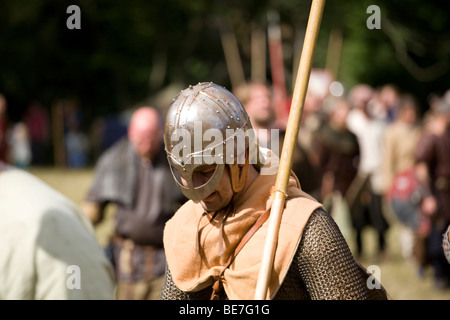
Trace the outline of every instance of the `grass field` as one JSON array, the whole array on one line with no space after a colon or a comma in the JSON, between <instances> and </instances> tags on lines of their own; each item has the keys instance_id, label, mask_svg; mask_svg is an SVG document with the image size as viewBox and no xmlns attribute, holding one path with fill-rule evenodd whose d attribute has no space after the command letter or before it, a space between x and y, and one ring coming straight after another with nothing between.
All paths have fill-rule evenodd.
<instances>
[{"instance_id":1,"label":"grass field","mask_svg":"<svg viewBox=\"0 0 450 320\"><path fill-rule=\"evenodd\" d=\"M432 275L432 269L426 269L422 278L418 276L417 269L414 265L405 261L401 256L398 238L399 226L393 223L387 234L388 255L386 259L382 261L377 261L376 255L375 238L374 230L367 228L363 234L364 246L364 254L359 262L366 267L373 265L379 266L380 274L379 279L393 299L398 300L450 300L450 289L440 291L433 288ZM89 188L92 178L93 171L89 169L74 170L41 168L33 168L29 171L72 200L77 204L81 203ZM100 243L105 243L111 231L111 225L112 210L110 209L107 214L108 219L97 228L97 235ZM349 240L349 246L353 250L354 244Z\"/></svg>"}]
</instances>

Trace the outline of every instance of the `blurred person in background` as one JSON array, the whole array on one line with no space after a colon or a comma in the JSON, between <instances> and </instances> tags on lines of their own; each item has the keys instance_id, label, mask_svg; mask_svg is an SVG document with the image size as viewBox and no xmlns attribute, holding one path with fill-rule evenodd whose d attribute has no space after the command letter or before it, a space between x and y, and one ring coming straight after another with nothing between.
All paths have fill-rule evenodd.
<instances>
[{"instance_id":1,"label":"blurred person in background","mask_svg":"<svg viewBox=\"0 0 450 320\"><path fill-rule=\"evenodd\" d=\"M82 168L86 166L88 162L88 155L90 144L87 134L83 130L83 123L84 115L77 99L70 99L64 102L63 109L64 133L64 141L66 156L66 165L70 168Z\"/></svg>"},{"instance_id":2,"label":"blurred person in background","mask_svg":"<svg viewBox=\"0 0 450 320\"><path fill-rule=\"evenodd\" d=\"M253 127L258 138L259 143L265 147L270 148L271 134L271 129L279 129L276 125L276 115L273 103L272 93L268 84L264 82L252 81L247 82L247 83L236 88L233 92L240 101L249 115Z\"/></svg>"},{"instance_id":3,"label":"blurred person in background","mask_svg":"<svg viewBox=\"0 0 450 320\"><path fill-rule=\"evenodd\" d=\"M389 124L386 128L384 139L383 175L383 179L385 184L385 188L388 189L395 175L400 171L413 167L415 160L414 155L417 144L422 134L422 127L419 114L418 103L414 96L410 94L406 94L401 97L399 107L398 116L395 122Z\"/></svg>"},{"instance_id":4,"label":"blurred person in background","mask_svg":"<svg viewBox=\"0 0 450 320\"><path fill-rule=\"evenodd\" d=\"M349 93L348 97L351 108L347 118L347 125L350 131L354 133L357 137L360 150L360 157L359 161L358 174L349 189L348 194L348 199L351 210L354 227L356 231L356 237L357 255L361 256L363 252L362 233L363 229L367 226L371 226L375 228L378 236L378 246L377 250L378 258L382 259L386 258L386 245L385 234L389 226L388 221L385 219L383 211L383 186L382 173L383 141L387 122L378 108L381 104L374 99L374 89L370 86L366 84L359 84L352 88Z\"/></svg>"},{"instance_id":5,"label":"blurred person in background","mask_svg":"<svg viewBox=\"0 0 450 320\"><path fill-rule=\"evenodd\" d=\"M29 132L31 147L32 156L31 163L32 165L41 166L46 164L49 159L47 159L47 151L49 150L50 134L50 124L49 117L47 112L41 103L37 100L33 100L25 111L24 120Z\"/></svg>"},{"instance_id":6,"label":"blurred person in background","mask_svg":"<svg viewBox=\"0 0 450 320\"><path fill-rule=\"evenodd\" d=\"M390 122L386 129L384 140L384 153L382 165L383 173L383 178L385 193L389 192L393 187L394 177L401 173L402 177L398 176L396 180L396 188L403 187L397 184L404 182L405 191L409 188L406 184L411 183L410 190L411 194L405 199L407 202L413 201L412 205L416 206L421 200L419 196L414 199L410 199L410 197L415 197L414 190L416 182L408 180L408 176L415 180L415 151L422 133L421 123L419 117L418 104L414 96L410 94L406 94L401 97L399 105L397 118L394 122ZM416 210L404 210L404 203L398 198L394 199L386 199L391 206L394 214L400 223L401 227L399 238L403 257L409 261L413 258L413 250L420 211Z\"/></svg>"},{"instance_id":7,"label":"blurred person in background","mask_svg":"<svg viewBox=\"0 0 450 320\"><path fill-rule=\"evenodd\" d=\"M114 273L111 265L96 239L93 226L80 209L71 201L28 172L6 165L0 161L0 239L1 243L0 258L0 300L89 300L114 299Z\"/></svg>"},{"instance_id":8,"label":"blurred person in background","mask_svg":"<svg viewBox=\"0 0 450 320\"><path fill-rule=\"evenodd\" d=\"M321 175L319 163L319 155L315 146L315 142L317 133L322 126L326 117L323 111L323 98L314 92L308 90L305 100L304 109L302 116L300 128L297 139L297 143L295 146L293 156L292 170L301 180L302 189L309 194L317 199L320 199L321 179ZM280 144L280 148L282 148L282 144Z\"/></svg>"},{"instance_id":9,"label":"blurred person in background","mask_svg":"<svg viewBox=\"0 0 450 320\"><path fill-rule=\"evenodd\" d=\"M326 210L331 213L337 222L347 240L351 234L351 229L350 212L348 212L348 202L346 199L348 189L356 176L360 151L357 137L347 128L347 119L350 109L347 101L343 98L335 99L329 114L329 120L318 130L315 146L319 155L322 181L321 186L320 201L324 203Z\"/></svg>"},{"instance_id":10,"label":"blurred person in background","mask_svg":"<svg viewBox=\"0 0 450 320\"><path fill-rule=\"evenodd\" d=\"M398 88L393 84L384 84L379 90L378 96L378 100L384 105L385 113L386 118L389 123L394 122L397 118L399 114L399 107L400 103L401 95Z\"/></svg>"},{"instance_id":11,"label":"blurred person in background","mask_svg":"<svg viewBox=\"0 0 450 320\"><path fill-rule=\"evenodd\" d=\"M418 268L418 274L421 278L424 275L425 267L430 263L427 255L427 239L429 236L431 228L431 221L430 216L435 212L435 204L428 184L424 182L426 179L427 169L422 163L415 163L410 167L398 172L394 177L386 193L386 200L400 224L400 230L399 237L401 252L406 262L416 264Z\"/></svg>"},{"instance_id":12,"label":"blurred person in background","mask_svg":"<svg viewBox=\"0 0 450 320\"><path fill-rule=\"evenodd\" d=\"M89 142L88 136L82 131L78 123L73 123L68 129L65 135L65 142L67 157L67 163L68 167L73 168L82 168L86 166L88 162Z\"/></svg>"},{"instance_id":13,"label":"blurred person in background","mask_svg":"<svg viewBox=\"0 0 450 320\"><path fill-rule=\"evenodd\" d=\"M8 162L8 144L7 140L8 124L7 105L7 101L4 95L0 94L0 161L7 162Z\"/></svg>"},{"instance_id":14,"label":"blurred person in background","mask_svg":"<svg viewBox=\"0 0 450 320\"><path fill-rule=\"evenodd\" d=\"M424 182L428 184L432 194L427 200L425 209L431 218L431 229L427 241L427 253L434 271L435 288L439 289L448 288L450 285L450 266L447 262L442 247L442 236L445 232L447 227L450 223L450 104L444 97L433 111L427 124L424 132L418 144L416 151L416 161L424 165L427 170L426 178L424 178Z\"/></svg>"},{"instance_id":15,"label":"blurred person in background","mask_svg":"<svg viewBox=\"0 0 450 320\"><path fill-rule=\"evenodd\" d=\"M319 155L315 146L315 142L317 133L327 120L327 114L325 108L325 104L329 95L329 89L328 75L320 72L316 73L312 72L305 98L298 137L298 144L294 151L292 169L297 176L301 177L303 189L314 197L319 200L321 191L321 169L319 163Z\"/></svg>"},{"instance_id":16,"label":"blurred person in background","mask_svg":"<svg viewBox=\"0 0 450 320\"><path fill-rule=\"evenodd\" d=\"M11 163L17 167L23 169L28 169L32 159L32 153L30 144L30 140L28 128L24 122L19 122L14 124L8 135L8 142L10 147L10 151Z\"/></svg>"},{"instance_id":17,"label":"blurred person in background","mask_svg":"<svg viewBox=\"0 0 450 320\"><path fill-rule=\"evenodd\" d=\"M316 144L320 158L320 167L322 170L322 190L320 199L323 201L332 194L333 191L338 191L344 196L356 175L359 155L359 146L356 135L349 131L347 125L347 119L350 109L349 105L345 99L336 99L334 106L330 112L329 119L319 130L317 135Z\"/></svg>"},{"instance_id":18,"label":"blurred person in background","mask_svg":"<svg viewBox=\"0 0 450 320\"><path fill-rule=\"evenodd\" d=\"M97 163L93 183L87 195L83 208L88 217L95 225L104 219L106 207L110 204L116 204L116 211L114 221L114 233L110 242L111 258L115 266L117 281L117 299L134 300L158 299L161 291L166 260L162 241L164 225L185 199L173 180L162 145L162 124L159 112L153 107L141 107L134 112L129 123L128 134L114 144L102 154Z\"/></svg>"},{"instance_id":19,"label":"blurred person in background","mask_svg":"<svg viewBox=\"0 0 450 320\"><path fill-rule=\"evenodd\" d=\"M233 92L242 104L248 114L254 130L258 138L260 146L271 149L275 154L279 155L283 146L285 130L277 126L276 112L274 108L272 91L270 86L266 82L258 81L250 81L236 88ZM302 190L317 198L320 184L320 180L318 169L305 148L302 147L299 141L294 150L292 169L302 182ZM279 139L276 143L271 141L273 136ZM278 130L278 134L273 134L273 130Z\"/></svg>"}]
</instances>

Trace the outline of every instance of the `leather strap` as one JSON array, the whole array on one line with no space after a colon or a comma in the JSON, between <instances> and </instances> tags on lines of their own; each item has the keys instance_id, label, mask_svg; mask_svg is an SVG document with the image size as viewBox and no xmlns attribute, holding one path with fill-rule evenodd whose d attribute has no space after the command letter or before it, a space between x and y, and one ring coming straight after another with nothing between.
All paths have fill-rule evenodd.
<instances>
[{"instance_id":1,"label":"leather strap","mask_svg":"<svg viewBox=\"0 0 450 320\"><path fill-rule=\"evenodd\" d=\"M232 263L237 255L240 251L255 233L262 225L266 222L270 215L270 208L261 215L249 230L243 237L228 260L227 264L220 274L215 277L215 281L212 287L213 291L211 296L211 300L220 300L220 293L223 288L222 282L221 280L225 271Z\"/></svg>"}]
</instances>

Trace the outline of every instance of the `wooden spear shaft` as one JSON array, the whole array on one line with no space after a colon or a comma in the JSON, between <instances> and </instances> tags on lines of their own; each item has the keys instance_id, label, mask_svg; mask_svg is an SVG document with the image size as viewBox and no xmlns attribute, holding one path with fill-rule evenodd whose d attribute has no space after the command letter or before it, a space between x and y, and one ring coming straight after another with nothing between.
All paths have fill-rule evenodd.
<instances>
[{"instance_id":1,"label":"wooden spear shaft","mask_svg":"<svg viewBox=\"0 0 450 320\"><path fill-rule=\"evenodd\" d=\"M306 32L295 85L291 105L285 136L280 159L269 222L268 232L266 237L264 250L255 293L255 300L263 300L268 298L267 293L269 283L277 244L279 228L285 203L289 178L292 166L294 148L296 144L310 75L312 63L323 12L325 0L313 0L311 6Z\"/></svg>"}]
</instances>

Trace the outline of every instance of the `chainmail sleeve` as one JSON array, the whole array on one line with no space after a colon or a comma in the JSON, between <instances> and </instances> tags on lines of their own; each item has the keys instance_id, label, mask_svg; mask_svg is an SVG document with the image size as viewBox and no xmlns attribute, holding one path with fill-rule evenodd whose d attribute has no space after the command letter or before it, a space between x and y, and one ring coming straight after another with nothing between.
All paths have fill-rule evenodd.
<instances>
[{"instance_id":1,"label":"chainmail sleeve","mask_svg":"<svg viewBox=\"0 0 450 320\"><path fill-rule=\"evenodd\" d=\"M177 287L173 280L169 269L166 264L166 268L163 286L160 297L160 300L208 300L210 297L212 289L210 287L199 291L200 292L187 292L183 291Z\"/></svg>"},{"instance_id":2,"label":"chainmail sleeve","mask_svg":"<svg viewBox=\"0 0 450 320\"><path fill-rule=\"evenodd\" d=\"M354 258L339 228L333 219L327 212L322 209L317 209L311 215L305 227L301 241L295 257L291 266L292 272L298 272L308 294L311 299L332 299L341 300L360 299L368 299L367 287Z\"/></svg>"},{"instance_id":3,"label":"chainmail sleeve","mask_svg":"<svg viewBox=\"0 0 450 320\"><path fill-rule=\"evenodd\" d=\"M162 291L161 290L160 300L190 300L189 295L189 294L181 290L177 287L172 279L172 277L170 271L166 265L165 275L164 280Z\"/></svg>"}]
</instances>

